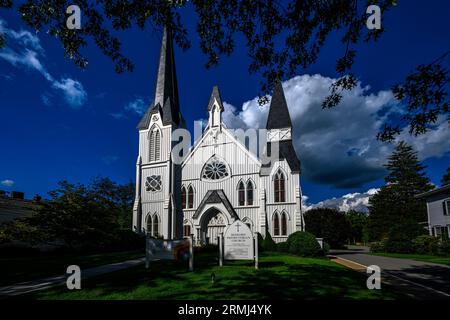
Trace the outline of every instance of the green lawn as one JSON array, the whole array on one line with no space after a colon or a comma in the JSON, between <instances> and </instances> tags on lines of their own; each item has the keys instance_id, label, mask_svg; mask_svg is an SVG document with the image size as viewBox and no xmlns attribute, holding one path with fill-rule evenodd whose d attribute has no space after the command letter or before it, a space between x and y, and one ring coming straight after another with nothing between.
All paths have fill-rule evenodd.
<instances>
[{"instance_id":1,"label":"green lawn","mask_svg":"<svg viewBox=\"0 0 450 320\"><path fill-rule=\"evenodd\" d=\"M0 286L14 284L20 282L38 279L44 277L65 274L66 270L69 265L78 265L81 269L91 267L137 258L143 256L143 250L132 251L108 253L88 255L46 255L22 257L0 257L0 273L3 277L0 277Z\"/></svg>"},{"instance_id":2,"label":"green lawn","mask_svg":"<svg viewBox=\"0 0 450 320\"><path fill-rule=\"evenodd\" d=\"M163 261L153 262L147 271L144 266L140 266L112 273L83 281L81 285L83 289L70 291L64 287L57 287L29 294L24 298L43 299L212 299L326 299L330 298L339 299L392 299L406 297L394 292L385 286L380 290L367 290L366 285L366 277L362 274L339 265L325 258L303 258L279 253L265 254L260 258L260 270L254 270L252 262L244 261L227 262L222 268L217 265L216 255L203 253L195 256L195 272L187 272L187 262ZM216 279L215 284L211 283L211 273L215 273Z\"/></svg>"},{"instance_id":3,"label":"green lawn","mask_svg":"<svg viewBox=\"0 0 450 320\"><path fill-rule=\"evenodd\" d=\"M446 257L429 255L413 254L391 253L369 253L372 255L382 256L389 257L397 258L410 259L420 261L435 263L441 264L450 265L450 257Z\"/></svg>"}]
</instances>

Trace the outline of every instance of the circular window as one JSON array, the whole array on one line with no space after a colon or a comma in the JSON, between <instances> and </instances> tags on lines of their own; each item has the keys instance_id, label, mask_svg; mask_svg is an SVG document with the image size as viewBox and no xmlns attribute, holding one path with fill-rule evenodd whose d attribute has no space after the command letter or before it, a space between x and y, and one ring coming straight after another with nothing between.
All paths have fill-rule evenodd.
<instances>
[{"instance_id":1,"label":"circular window","mask_svg":"<svg viewBox=\"0 0 450 320\"><path fill-rule=\"evenodd\" d=\"M222 161L220 159L214 158L207 163L204 168L202 176L203 179L212 180L219 180L229 176L228 170L226 164Z\"/></svg>"}]
</instances>

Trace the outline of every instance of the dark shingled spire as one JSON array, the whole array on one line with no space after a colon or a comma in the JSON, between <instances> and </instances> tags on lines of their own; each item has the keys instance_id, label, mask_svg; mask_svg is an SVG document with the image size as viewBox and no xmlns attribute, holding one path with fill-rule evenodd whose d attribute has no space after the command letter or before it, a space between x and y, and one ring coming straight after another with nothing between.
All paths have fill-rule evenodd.
<instances>
[{"instance_id":1,"label":"dark shingled spire","mask_svg":"<svg viewBox=\"0 0 450 320\"><path fill-rule=\"evenodd\" d=\"M271 101L267 123L266 128L268 130L272 129L291 128L292 126L291 120L286 101L281 81L276 82Z\"/></svg>"},{"instance_id":2,"label":"dark shingled spire","mask_svg":"<svg viewBox=\"0 0 450 320\"><path fill-rule=\"evenodd\" d=\"M214 104L214 102L216 99L222 111L224 110L218 86L214 86L213 89L208 106L208 110L209 112L212 108Z\"/></svg>"},{"instance_id":3,"label":"dark shingled spire","mask_svg":"<svg viewBox=\"0 0 450 320\"><path fill-rule=\"evenodd\" d=\"M179 125L181 120L179 106L178 86L177 83L175 62L172 35L170 31L166 26L164 29L161 47L159 64L156 82L155 97L153 103L146 112L138 126L139 129L147 129L151 118L151 114L156 113L161 107L163 116L162 118L164 125L172 124Z\"/></svg>"}]
</instances>

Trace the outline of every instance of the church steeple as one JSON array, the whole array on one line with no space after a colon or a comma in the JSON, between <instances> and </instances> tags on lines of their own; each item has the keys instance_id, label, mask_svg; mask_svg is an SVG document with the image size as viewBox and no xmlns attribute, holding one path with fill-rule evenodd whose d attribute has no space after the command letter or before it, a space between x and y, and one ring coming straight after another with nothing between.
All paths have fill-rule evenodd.
<instances>
[{"instance_id":1,"label":"church steeple","mask_svg":"<svg viewBox=\"0 0 450 320\"><path fill-rule=\"evenodd\" d=\"M272 96L266 127L267 130L275 129L290 128L292 127L292 124L287 104L282 86L281 80L278 80L275 85L275 87Z\"/></svg>"},{"instance_id":2,"label":"church steeple","mask_svg":"<svg viewBox=\"0 0 450 320\"><path fill-rule=\"evenodd\" d=\"M153 103L149 108L138 126L139 129L147 129L152 113L162 112L162 120L164 125L174 124L179 126L181 119L179 104L178 87L176 73L174 52L172 34L169 28L164 27L157 76L156 81L155 94Z\"/></svg>"}]
</instances>

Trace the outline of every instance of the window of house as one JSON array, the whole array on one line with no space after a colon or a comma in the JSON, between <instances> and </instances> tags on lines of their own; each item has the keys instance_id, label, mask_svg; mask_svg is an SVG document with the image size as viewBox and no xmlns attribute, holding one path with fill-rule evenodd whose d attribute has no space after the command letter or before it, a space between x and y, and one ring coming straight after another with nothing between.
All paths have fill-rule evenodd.
<instances>
[{"instance_id":1,"label":"window of house","mask_svg":"<svg viewBox=\"0 0 450 320\"><path fill-rule=\"evenodd\" d=\"M154 237L158 237L159 235L159 220L157 215L154 215L153 220L153 235Z\"/></svg>"},{"instance_id":2,"label":"window of house","mask_svg":"<svg viewBox=\"0 0 450 320\"><path fill-rule=\"evenodd\" d=\"M274 201L277 202L285 202L285 178L283 172L280 170L278 170L275 176L274 183Z\"/></svg>"},{"instance_id":3,"label":"window of house","mask_svg":"<svg viewBox=\"0 0 450 320\"><path fill-rule=\"evenodd\" d=\"M182 206L183 209L187 208L187 202L186 204L187 200L186 202L187 199L186 188L183 186L181 189Z\"/></svg>"},{"instance_id":4,"label":"window of house","mask_svg":"<svg viewBox=\"0 0 450 320\"><path fill-rule=\"evenodd\" d=\"M238 190L238 205L240 206L244 206L245 204L245 187L243 182L242 181L239 183Z\"/></svg>"},{"instance_id":5,"label":"window of house","mask_svg":"<svg viewBox=\"0 0 450 320\"><path fill-rule=\"evenodd\" d=\"M253 205L253 194L254 190L253 189L253 185L251 181L248 181L247 184L247 205Z\"/></svg>"},{"instance_id":6,"label":"window of house","mask_svg":"<svg viewBox=\"0 0 450 320\"><path fill-rule=\"evenodd\" d=\"M156 128L152 129L150 135L149 156L149 161L152 162L156 161L160 161L161 156L160 158L161 150L160 152L161 146L161 140L160 133L159 129Z\"/></svg>"},{"instance_id":7,"label":"window of house","mask_svg":"<svg viewBox=\"0 0 450 320\"><path fill-rule=\"evenodd\" d=\"M273 232L274 236L279 236L280 234L280 224L278 212L273 215Z\"/></svg>"},{"instance_id":8,"label":"window of house","mask_svg":"<svg viewBox=\"0 0 450 320\"><path fill-rule=\"evenodd\" d=\"M154 175L147 177L145 185L146 186L146 190L152 192L160 191L161 189L162 182L161 181L161 176L159 175Z\"/></svg>"},{"instance_id":9,"label":"window of house","mask_svg":"<svg viewBox=\"0 0 450 320\"><path fill-rule=\"evenodd\" d=\"M152 220L150 214L147 219L147 221L146 230L147 234L151 235L152 233Z\"/></svg>"},{"instance_id":10,"label":"window of house","mask_svg":"<svg viewBox=\"0 0 450 320\"><path fill-rule=\"evenodd\" d=\"M450 215L450 200L447 200L443 202L443 214L446 215Z\"/></svg>"},{"instance_id":11,"label":"window of house","mask_svg":"<svg viewBox=\"0 0 450 320\"><path fill-rule=\"evenodd\" d=\"M184 225L183 233L184 237L190 237L191 233L191 226L187 224L188 225Z\"/></svg>"},{"instance_id":12,"label":"window of house","mask_svg":"<svg viewBox=\"0 0 450 320\"><path fill-rule=\"evenodd\" d=\"M194 196L194 191L192 186L189 186L188 191L188 208L193 208Z\"/></svg>"},{"instance_id":13,"label":"window of house","mask_svg":"<svg viewBox=\"0 0 450 320\"><path fill-rule=\"evenodd\" d=\"M208 180L220 180L225 178L229 176L229 174L227 166L221 159L215 157L208 161L208 162L203 169L202 176L203 179Z\"/></svg>"},{"instance_id":14,"label":"window of house","mask_svg":"<svg viewBox=\"0 0 450 320\"><path fill-rule=\"evenodd\" d=\"M283 212L281 215L281 235L287 235L287 217L286 213Z\"/></svg>"}]
</instances>

